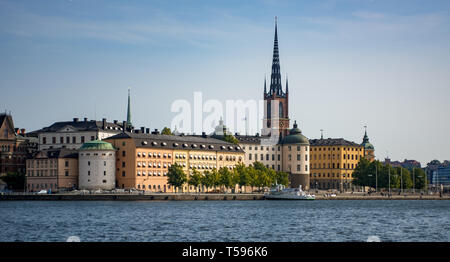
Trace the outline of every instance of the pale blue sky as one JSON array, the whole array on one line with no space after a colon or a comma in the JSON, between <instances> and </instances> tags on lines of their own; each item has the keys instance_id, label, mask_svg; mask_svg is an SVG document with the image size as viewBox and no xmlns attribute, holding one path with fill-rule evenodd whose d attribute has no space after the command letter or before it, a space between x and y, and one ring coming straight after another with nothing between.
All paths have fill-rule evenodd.
<instances>
[{"instance_id":1,"label":"pale blue sky","mask_svg":"<svg viewBox=\"0 0 450 262\"><path fill-rule=\"evenodd\" d=\"M448 114L450 110L450 1L382 1L376 0L282 1L102 1L84 0L10 1L0 0L0 110L11 110L16 126L33 130L75 117L102 118L123 120L126 116L127 87L132 86L132 120L135 125L161 129L169 124L175 114L170 112L170 104L177 99L193 100L193 91L202 91L204 99L262 99L264 75L270 74L273 39L274 16L278 16L281 72L289 75L290 103L290 118L298 122L304 134L311 138L318 138L323 128L326 137L340 137L360 143L366 124L371 142L375 145L377 158L385 159L387 151L393 160L416 159L424 164L433 159L450 159L450 126Z\"/></svg>"}]
</instances>

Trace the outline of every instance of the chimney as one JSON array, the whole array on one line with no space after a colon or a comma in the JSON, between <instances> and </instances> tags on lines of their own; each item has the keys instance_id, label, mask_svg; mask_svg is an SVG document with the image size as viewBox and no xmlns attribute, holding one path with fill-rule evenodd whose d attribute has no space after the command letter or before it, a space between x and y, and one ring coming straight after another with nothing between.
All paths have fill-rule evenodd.
<instances>
[{"instance_id":1,"label":"chimney","mask_svg":"<svg viewBox=\"0 0 450 262\"><path fill-rule=\"evenodd\" d=\"M146 128L146 134L150 134L150 128Z\"/></svg>"},{"instance_id":2,"label":"chimney","mask_svg":"<svg viewBox=\"0 0 450 262\"><path fill-rule=\"evenodd\" d=\"M206 135L206 132L202 132L202 137L204 138L208 137Z\"/></svg>"},{"instance_id":3,"label":"chimney","mask_svg":"<svg viewBox=\"0 0 450 262\"><path fill-rule=\"evenodd\" d=\"M78 122L79 119L77 118L73 118L73 122Z\"/></svg>"},{"instance_id":4,"label":"chimney","mask_svg":"<svg viewBox=\"0 0 450 262\"><path fill-rule=\"evenodd\" d=\"M127 131L126 124L128 122L124 121L123 120L122 125L123 132Z\"/></svg>"},{"instance_id":5,"label":"chimney","mask_svg":"<svg viewBox=\"0 0 450 262\"><path fill-rule=\"evenodd\" d=\"M140 133L144 134L145 130L145 127L141 127L140 132Z\"/></svg>"},{"instance_id":6,"label":"chimney","mask_svg":"<svg viewBox=\"0 0 450 262\"><path fill-rule=\"evenodd\" d=\"M114 122L113 120L114 124L118 125L116 124L118 124L118 120L114 120Z\"/></svg>"},{"instance_id":7,"label":"chimney","mask_svg":"<svg viewBox=\"0 0 450 262\"><path fill-rule=\"evenodd\" d=\"M84 120L84 122L87 122L88 120L89 119L85 117Z\"/></svg>"},{"instance_id":8,"label":"chimney","mask_svg":"<svg viewBox=\"0 0 450 262\"><path fill-rule=\"evenodd\" d=\"M159 133L158 129L156 129L151 133L154 134L158 135Z\"/></svg>"},{"instance_id":9,"label":"chimney","mask_svg":"<svg viewBox=\"0 0 450 262\"><path fill-rule=\"evenodd\" d=\"M19 128L14 128L15 133L18 134L19 134Z\"/></svg>"},{"instance_id":10,"label":"chimney","mask_svg":"<svg viewBox=\"0 0 450 262\"><path fill-rule=\"evenodd\" d=\"M106 129L106 118L103 118L102 121L102 128L105 129Z\"/></svg>"},{"instance_id":11,"label":"chimney","mask_svg":"<svg viewBox=\"0 0 450 262\"><path fill-rule=\"evenodd\" d=\"M20 129L21 134L25 134L25 130L26 131L23 127L22 129Z\"/></svg>"}]
</instances>

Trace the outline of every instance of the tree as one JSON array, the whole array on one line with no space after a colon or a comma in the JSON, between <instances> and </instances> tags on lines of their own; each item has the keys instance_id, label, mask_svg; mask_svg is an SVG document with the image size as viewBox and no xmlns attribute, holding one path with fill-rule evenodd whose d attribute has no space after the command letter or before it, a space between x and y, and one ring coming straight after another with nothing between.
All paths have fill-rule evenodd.
<instances>
[{"instance_id":1,"label":"tree","mask_svg":"<svg viewBox=\"0 0 450 262\"><path fill-rule=\"evenodd\" d=\"M13 173L9 172L4 176L0 178L6 183L8 188L14 190L23 190L25 185L25 174L21 173Z\"/></svg>"},{"instance_id":2,"label":"tree","mask_svg":"<svg viewBox=\"0 0 450 262\"><path fill-rule=\"evenodd\" d=\"M289 174L286 172L278 171L277 173L276 171L275 181L277 184L287 186L289 185Z\"/></svg>"},{"instance_id":3,"label":"tree","mask_svg":"<svg viewBox=\"0 0 450 262\"><path fill-rule=\"evenodd\" d=\"M233 185L233 181L232 172L226 167L221 167L218 172L219 174L219 184L220 186L224 186L227 189L231 188Z\"/></svg>"},{"instance_id":4,"label":"tree","mask_svg":"<svg viewBox=\"0 0 450 262\"><path fill-rule=\"evenodd\" d=\"M203 177L200 172L195 169L193 169L192 174L189 178L188 183L190 185L194 186L198 193L198 187L201 183L202 185L202 177Z\"/></svg>"},{"instance_id":5,"label":"tree","mask_svg":"<svg viewBox=\"0 0 450 262\"><path fill-rule=\"evenodd\" d=\"M224 141L237 145L239 144L239 140L237 138L230 134L224 134L223 139Z\"/></svg>"},{"instance_id":6,"label":"tree","mask_svg":"<svg viewBox=\"0 0 450 262\"><path fill-rule=\"evenodd\" d=\"M173 133L172 133L170 128L166 127L165 126L161 132L161 134L166 135L173 135Z\"/></svg>"},{"instance_id":7,"label":"tree","mask_svg":"<svg viewBox=\"0 0 450 262\"><path fill-rule=\"evenodd\" d=\"M207 171L206 170L203 174L203 175L201 179L201 184L206 187L206 191L208 191L209 188L213 186L213 184L211 172Z\"/></svg>"},{"instance_id":8,"label":"tree","mask_svg":"<svg viewBox=\"0 0 450 262\"><path fill-rule=\"evenodd\" d=\"M421 168L415 168L413 169L414 175L414 185L415 189L427 189L427 179L425 171Z\"/></svg>"},{"instance_id":9,"label":"tree","mask_svg":"<svg viewBox=\"0 0 450 262\"><path fill-rule=\"evenodd\" d=\"M235 183L239 184L240 187L244 187L244 191L250 180L249 171L249 167L246 167L243 163L239 163L239 164L235 166L234 172L236 177L237 182Z\"/></svg>"},{"instance_id":10,"label":"tree","mask_svg":"<svg viewBox=\"0 0 450 262\"><path fill-rule=\"evenodd\" d=\"M353 177L352 183L355 185L360 186L368 186L369 184L370 161L365 158L362 158L357 165L352 175Z\"/></svg>"},{"instance_id":11,"label":"tree","mask_svg":"<svg viewBox=\"0 0 450 262\"><path fill-rule=\"evenodd\" d=\"M174 164L169 167L167 176L168 178L168 183L174 187L179 189L181 187L187 182L187 176L182 169L182 166L178 164Z\"/></svg>"}]
</instances>

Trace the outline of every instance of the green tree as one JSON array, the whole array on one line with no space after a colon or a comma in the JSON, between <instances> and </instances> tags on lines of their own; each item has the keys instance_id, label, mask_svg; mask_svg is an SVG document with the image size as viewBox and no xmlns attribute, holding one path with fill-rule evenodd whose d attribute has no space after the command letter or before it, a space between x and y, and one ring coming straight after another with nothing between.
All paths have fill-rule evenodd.
<instances>
[{"instance_id":1,"label":"green tree","mask_svg":"<svg viewBox=\"0 0 450 262\"><path fill-rule=\"evenodd\" d=\"M172 133L170 128L166 127L165 126L161 132L161 134L166 135L173 135L173 133Z\"/></svg>"},{"instance_id":2,"label":"green tree","mask_svg":"<svg viewBox=\"0 0 450 262\"><path fill-rule=\"evenodd\" d=\"M197 192L198 192L198 188L202 183L202 177L203 177L201 173L195 169L193 169L192 174L189 178L188 184L193 186L195 187Z\"/></svg>"},{"instance_id":3,"label":"green tree","mask_svg":"<svg viewBox=\"0 0 450 262\"><path fill-rule=\"evenodd\" d=\"M7 184L7 186L8 188L14 190L23 190L25 185L25 174L21 173L16 173L8 172L7 174L0 178Z\"/></svg>"},{"instance_id":4,"label":"green tree","mask_svg":"<svg viewBox=\"0 0 450 262\"><path fill-rule=\"evenodd\" d=\"M236 164L234 171L236 175L237 185L238 183L240 187L244 187L244 191L246 187L246 186L250 184L250 180L249 169L251 167L246 167L244 164L240 163L237 166Z\"/></svg>"},{"instance_id":5,"label":"green tree","mask_svg":"<svg viewBox=\"0 0 450 262\"><path fill-rule=\"evenodd\" d=\"M206 187L206 191L208 191L209 188L213 186L213 181L212 176L210 171L205 171L203 174L203 175L201 179L201 184Z\"/></svg>"},{"instance_id":6,"label":"green tree","mask_svg":"<svg viewBox=\"0 0 450 262\"><path fill-rule=\"evenodd\" d=\"M415 189L419 189L426 190L427 188L427 179L426 174L424 170L420 168L415 168L413 169L414 175L414 185Z\"/></svg>"},{"instance_id":7,"label":"green tree","mask_svg":"<svg viewBox=\"0 0 450 262\"><path fill-rule=\"evenodd\" d=\"M181 187L188 181L187 176L182 169L182 166L178 164L174 164L169 167L167 176L168 178L168 184L172 185L174 187L179 189Z\"/></svg>"},{"instance_id":8,"label":"green tree","mask_svg":"<svg viewBox=\"0 0 450 262\"><path fill-rule=\"evenodd\" d=\"M283 185L287 187L289 184L289 174L286 172L285 172L280 171L276 172L276 180L275 182L280 185Z\"/></svg>"},{"instance_id":9,"label":"green tree","mask_svg":"<svg viewBox=\"0 0 450 262\"><path fill-rule=\"evenodd\" d=\"M233 173L226 167L221 167L218 172L219 174L219 185L224 187L227 189L228 189L235 185L233 185Z\"/></svg>"},{"instance_id":10,"label":"green tree","mask_svg":"<svg viewBox=\"0 0 450 262\"><path fill-rule=\"evenodd\" d=\"M368 186L370 182L369 176L370 170L370 161L365 158L362 158L357 165L352 175L353 176L353 180L352 181L353 185L362 186Z\"/></svg>"},{"instance_id":11,"label":"green tree","mask_svg":"<svg viewBox=\"0 0 450 262\"><path fill-rule=\"evenodd\" d=\"M237 145L239 144L239 140L237 138L230 134L224 134L223 139L224 141Z\"/></svg>"}]
</instances>

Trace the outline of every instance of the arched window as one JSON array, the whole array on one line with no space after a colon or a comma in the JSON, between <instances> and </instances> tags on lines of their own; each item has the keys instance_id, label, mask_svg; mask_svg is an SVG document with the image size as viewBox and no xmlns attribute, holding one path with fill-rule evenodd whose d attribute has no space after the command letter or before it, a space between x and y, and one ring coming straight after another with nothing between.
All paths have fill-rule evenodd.
<instances>
[{"instance_id":1,"label":"arched window","mask_svg":"<svg viewBox=\"0 0 450 262\"><path fill-rule=\"evenodd\" d=\"M282 102L279 102L279 116L280 118L283 117L283 107Z\"/></svg>"}]
</instances>

